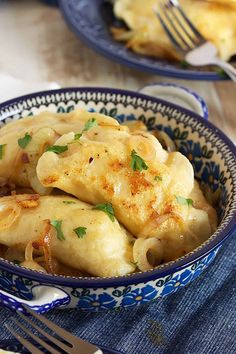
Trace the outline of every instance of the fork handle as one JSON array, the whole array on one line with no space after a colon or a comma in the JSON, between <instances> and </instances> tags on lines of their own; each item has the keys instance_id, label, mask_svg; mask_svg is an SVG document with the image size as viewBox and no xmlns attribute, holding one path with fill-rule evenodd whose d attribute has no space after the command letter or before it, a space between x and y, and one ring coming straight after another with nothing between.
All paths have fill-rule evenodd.
<instances>
[{"instance_id":1,"label":"fork handle","mask_svg":"<svg viewBox=\"0 0 236 354\"><path fill-rule=\"evenodd\" d=\"M218 66L223 69L226 73L231 79L232 81L236 82L236 69L230 64L226 62L219 59L216 59L214 63L212 63Z\"/></svg>"}]
</instances>

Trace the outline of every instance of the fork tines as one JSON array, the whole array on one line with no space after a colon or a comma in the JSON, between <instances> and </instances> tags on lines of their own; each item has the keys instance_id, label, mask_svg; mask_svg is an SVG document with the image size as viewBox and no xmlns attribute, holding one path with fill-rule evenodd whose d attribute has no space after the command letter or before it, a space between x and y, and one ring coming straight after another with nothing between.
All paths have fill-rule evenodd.
<instances>
[{"instance_id":1,"label":"fork tines","mask_svg":"<svg viewBox=\"0 0 236 354\"><path fill-rule=\"evenodd\" d=\"M47 330L50 330L56 334L59 339L58 339L53 335L50 334L37 324L35 323L27 316L18 311L17 312L18 316L27 322L27 327L21 322L13 318L11 319L15 326L11 326L7 324L5 326L18 341L27 349L34 354L43 354L43 351L38 348L33 344L18 333L19 327L23 333L32 339L44 349L48 350L49 353L56 354L66 353L71 354L102 354L102 351L97 347L73 335L60 327L51 321L40 315L25 305L21 305L24 309L42 324L44 324L47 328ZM32 329L28 327L29 324L32 327L39 333L47 339L47 343L44 339L39 338L36 334L32 333Z\"/></svg>"},{"instance_id":2,"label":"fork tines","mask_svg":"<svg viewBox=\"0 0 236 354\"><path fill-rule=\"evenodd\" d=\"M165 31L169 37L171 41L178 51L185 53L193 49L197 46L199 46L206 42L200 33L186 15L180 6L177 0L159 0L158 5L153 9L160 21Z\"/></svg>"}]
</instances>

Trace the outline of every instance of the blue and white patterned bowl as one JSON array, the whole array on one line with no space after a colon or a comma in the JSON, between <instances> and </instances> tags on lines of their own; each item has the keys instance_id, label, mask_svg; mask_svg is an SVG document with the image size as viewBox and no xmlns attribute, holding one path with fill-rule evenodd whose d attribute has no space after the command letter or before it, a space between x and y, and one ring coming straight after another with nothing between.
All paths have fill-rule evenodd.
<instances>
[{"instance_id":1,"label":"blue and white patterned bowl","mask_svg":"<svg viewBox=\"0 0 236 354\"><path fill-rule=\"evenodd\" d=\"M13 120L47 110L55 112L68 112L78 107L107 114L116 118L121 122L135 119L142 120L151 129L155 128L166 132L175 142L179 150L187 156L193 164L196 176L209 185L212 191L221 188L221 198L218 212L220 219L220 224L214 235L196 250L178 260L162 265L151 271L113 278L79 278L49 275L29 270L4 260L0 258L0 302L13 309L23 310L21 304L26 303L38 312L44 312L56 306L64 307L75 307L88 311L95 311L113 309L119 306L130 307L146 303L159 297L163 297L174 292L188 284L204 271L214 259L224 240L236 230L236 149L232 142L219 130L209 122L192 112L161 100L133 92L112 89L98 88L68 88L59 90L36 93L11 100L0 105L0 124L4 124Z\"/></svg>"}]
</instances>

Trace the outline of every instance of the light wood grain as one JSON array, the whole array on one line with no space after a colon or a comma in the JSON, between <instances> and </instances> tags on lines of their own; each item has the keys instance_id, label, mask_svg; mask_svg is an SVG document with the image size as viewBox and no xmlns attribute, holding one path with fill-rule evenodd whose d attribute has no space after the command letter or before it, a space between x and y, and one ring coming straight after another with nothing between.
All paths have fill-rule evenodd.
<instances>
[{"instance_id":1,"label":"light wood grain","mask_svg":"<svg viewBox=\"0 0 236 354\"><path fill-rule=\"evenodd\" d=\"M0 40L1 46L0 71L21 79L33 81L56 81L62 86L105 86L135 90L151 82L176 82L193 89L199 93L208 103L210 112L210 120L224 131L232 140L236 141L236 119L235 115L236 95L236 85L231 82L222 82L216 83L179 80L147 74L122 66L99 55L85 45L68 29L57 8L49 7L39 1L19 0L0 2Z\"/></svg>"}]
</instances>

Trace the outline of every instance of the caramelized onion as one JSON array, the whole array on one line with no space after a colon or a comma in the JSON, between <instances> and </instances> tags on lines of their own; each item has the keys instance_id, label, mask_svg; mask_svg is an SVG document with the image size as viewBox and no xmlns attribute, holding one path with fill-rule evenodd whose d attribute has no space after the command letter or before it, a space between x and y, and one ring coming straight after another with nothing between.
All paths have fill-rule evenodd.
<instances>
[{"instance_id":1,"label":"caramelized onion","mask_svg":"<svg viewBox=\"0 0 236 354\"><path fill-rule=\"evenodd\" d=\"M42 233L38 240L30 241L27 245L25 249L25 261L20 264L23 266L32 269L42 271L47 271L47 273L56 274L58 265L56 260L52 257L51 250L51 242L53 235L52 236L53 231L49 220L44 220L45 224L46 224ZM41 265L38 263L45 264L45 268ZM34 257L34 253L36 253L36 257Z\"/></svg>"},{"instance_id":2,"label":"caramelized onion","mask_svg":"<svg viewBox=\"0 0 236 354\"><path fill-rule=\"evenodd\" d=\"M33 259L33 253L34 247L33 249L32 241L28 242L28 243L25 249L25 260L28 261L32 261Z\"/></svg>"},{"instance_id":3,"label":"caramelized onion","mask_svg":"<svg viewBox=\"0 0 236 354\"><path fill-rule=\"evenodd\" d=\"M152 132L152 133L158 140L161 144L163 148L169 152L173 152L177 150L176 146L174 142L165 132L161 131L155 131L157 130L153 131Z\"/></svg>"},{"instance_id":4,"label":"caramelized onion","mask_svg":"<svg viewBox=\"0 0 236 354\"><path fill-rule=\"evenodd\" d=\"M112 27L111 26L111 31L115 39L119 41L127 41L131 40L134 36L135 35L135 31L131 30L127 30L122 28Z\"/></svg>"},{"instance_id":5,"label":"caramelized onion","mask_svg":"<svg viewBox=\"0 0 236 354\"><path fill-rule=\"evenodd\" d=\"M50 225L50 220L45 220L46 225L44 230L42 234L40 239L44 252L45 261L46 269L48 273L55 274L57 269L57 264L56 260L52 257L51 248L51 242L53 237L54 237L53 233L55 232L52 228L51 223Z\"/></svg>"},{"instance_id":6,"label":"caramelized onion","mask_svg":"<svg viewBox=\"0 0 236 354\"><path fill-rule=\"evenodd\" d=\"M141 121L137 120L133 120L131 121L125 121L125 122L121 124L129 128L130 132L138 132L136 131L143 132L147 132L147 126Z\"/></svg>"},{"instance_id":7,"label":"caramelized onion","mask_svg":"<svg viewBox=\"0 0 236 354\"><path fill-rule=\"evenodd\" d=\"M136 263L138 268L142 271L146 271L152 269L161 263L163 255L163 250L161 242L159 239L153 237L146 239L140 238L135 241L133 249L133 256L135 263Z\"/></svg>"},{"instance_id":8,"label":"caramelized onion","mask_svg":"<svg viewBox=\"0 0 236 354\"><path fill-rule=\"evenodd\" d=\"M15 200L11 201L13 200L9 201L4 201L4 203L2 204L0 204L0 230L6 229L10 228L12 224L16 221L19 216L21 212L21 207Z\"/></svg>"},{"instance_id":9,"label":"caramelized onion","mask_svg":"<svg viewBox=\"0 0 236 354\"><path fill-rule=\"evenodd\" d=\"M221 194L221 191L219 187L214 193L211 189L208 184L202 183L201 186L202 192L203 190L204 195L208 202L211 206L217 206L219 202Z\"/></svg>"},{"instance_id":10,"label":"caramelized onion","mask_svg":"<svg viewBox=\"0 0 236 354\"><path fill-rule=\"evenodd\" d=\"M99 122L99 126L100 126L104 129L112 129L120 131L126 131L124 132L128 131L128 127L124 125L122 126L123 125L110 124L103 122ZM88 131L84 132L87 133L87 132Z\"/></svg>"},{"instance_id":11,"label":"caramelized onion","mask_svg":"<svg viewBox=\"0 0 236 354\"><path fill-rule=\"evenodd\" d=\"M53 188L49 187L45 187L40 183L35 171L37 167L30 164L29 164L25 166L30 185L35 192L40 194L41 195L49 195L51 192Z\"/></svg>"},{"instance_id":12,"label":"caramelized onion","mask_svg":"<svg viewBox=\"0 0 236 354\"><path fill-rule=\"evenodd\" d=\"M157 228L159 226L163 223L167 221L168 219L173 218L176 220L180 221L179 222L183 221L183 220L182 216L175 212L173 212L169 213L163 214L153 220L145 225L143 229L139 232L138 236L147 235L154 235Z\"/></svg>"},{"instance_id":13,"label":"caramelized onion","mask_svg":"<svg viewBox=\"0 0 236 354\"><path fill-rule=\"evenodd\" d=\"M22 266L26 268L30 268L29 269L38 271L46 273L46 270L40 265L35 261L34 260L30 261L25 261L27 260L23 261L23 262L19 264Z\"/></svg>"},{"instance_id":14,"label":"caramelized onion","mask_svg":"<svg viewBox=\"0 0 236 354\"><path fill-rule=\"evenodd\" d=\"M45 150L46 146L53 144L58 137L58 135L53 129L48 127L43 127L45 128L41 128L35 132L31 141L30 145L27 146L22 156L23 160L24 162L28 162L24 165L29 183L33 190L41 195L46 195L51 194L52 188L47 188L43 186L39 181L36 172L36 168L38 160ZM29 159L23 158L25 154Z\"/></svg>"},{"instance_id":15,"label":"caramelized onion","mask_svg":"<svg viewBox=\"0 0 236 354\"><path fill-rule=\"evenodd\" d=\"M12 168L12 172L10 176L9 177L9 181L14 181L17 177L21 168L24 164L22 158L23 153L21 148L18 148L13 164Z\"/></svg>"}]
</instances>

